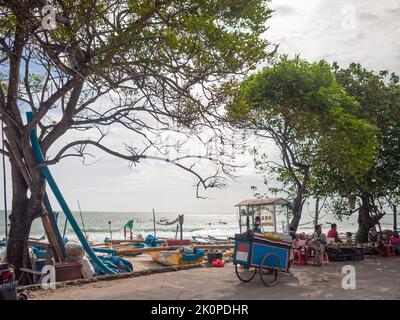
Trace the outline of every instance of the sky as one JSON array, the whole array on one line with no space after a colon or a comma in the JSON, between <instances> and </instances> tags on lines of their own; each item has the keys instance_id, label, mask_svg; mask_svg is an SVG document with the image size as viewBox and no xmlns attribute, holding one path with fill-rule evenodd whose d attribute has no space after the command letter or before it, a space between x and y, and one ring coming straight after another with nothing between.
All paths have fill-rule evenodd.
<instances>
[{"instance_id":1,"label":"sky","mask_svg":"<svg viewBox=\"0 0 400 320\"><path fill-rule=\"evenodd\" d=\"M96 163L90 166L84 166L78 159L67 159L50 168L71 209L76 210L78 198L83 211L101 211L150 212L153 208L158 212L170 212L233 213L235 204L252 196L251 186L257 186L259 191L265 191L263 184L263 176L256 173L251 163L251 159L247 159L246 166L241 172L241 176L235 181L230 181L225 189L203 192L209 199L196 199L193 176L172 165L151 161L143 161L136 167L131 168L126 161L114 158L103 153L99 155ZM279 45L279 52L291 55L299 54L304 58L311 60L325 59L331 62L336 61L343 67L354 61L362 63L365 67L375 70L387 69L400 74L400 1L396 0L355 0L351 1L341 0L272 0L270 7L276 11L268 22L269 29L265 36L271 42ZM119 146L130 141L131 137L125 133L114 131L107 137L109 145ZM274 154L273 145L267 145L265 151ZM53 198L54 207L58 208ZM9 181L8 194L11 187Z\"/></svg>"}]
</instances>

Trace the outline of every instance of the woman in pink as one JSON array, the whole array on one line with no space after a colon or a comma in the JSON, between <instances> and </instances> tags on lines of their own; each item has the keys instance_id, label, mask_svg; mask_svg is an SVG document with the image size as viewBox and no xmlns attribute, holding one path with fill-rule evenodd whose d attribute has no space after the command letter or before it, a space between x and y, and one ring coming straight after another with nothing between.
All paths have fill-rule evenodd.
<instances>
[{"instance_id":1,"label":"woman in pink","mask_svg":"<svg viewBox=\"0 0 400 320\"><path fill-rule=\"evenodd\" d=\"M390 243L392 246L396 255L400 255L400 238L398 232L394 232L394 233L390 238Z\"/></svg>"}]
</instances>

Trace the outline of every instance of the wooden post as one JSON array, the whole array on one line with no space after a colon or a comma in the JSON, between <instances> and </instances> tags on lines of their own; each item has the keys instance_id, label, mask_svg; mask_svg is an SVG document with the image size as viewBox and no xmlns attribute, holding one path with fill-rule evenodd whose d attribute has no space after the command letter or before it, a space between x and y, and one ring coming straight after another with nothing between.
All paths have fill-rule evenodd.
<instances>
[{"instance_id":1,"label":"wooden post","mask_svg":"<svg viewBox=\"0 0 400 320\"><path fill-rule=\"evenodd\" d=\"M156 237L156 226L155 213L154 209L152 209L153 215L153 223L154 233L154 237Z\"/></svg>"},{"instance_id":2,"label":"wooden post","mask_svg":"<svg viewBox=\"0 0 400 320\"><path fill-rule=\"evenodd\" d=\"M393 227L394 231L397 231L397 208L395 204L393 207Z\"/></svg>"},{"instance_id":3,"label":"wooden post","mask_svg":"<svg viewBox=\"0 0 400 320\"><path fill-rule=\"evenodd\" d=\"M318 225L319 213L319 197L316 198L315 211L315 221L314 226L316 227Z\"/></svg>"},{"instance_id":4,"label":"wooden post","mask_svg":"<svg viewBox=\"0 0 400 320\"><path fill-rule=\"evenodd\" d=\"M179 215L179 220L180 236L180 247L182 247L183 235L183 229L184 215L182 214L183 215Z\"/></svg>"},{"instance_id":5,"label":"wooden post","mask_svg":"<svg viewBox=\"0 0 400 320\"><path fill-rule=\"evenodd\" d=\"M65 220L65 221L63 233L63 241L65 238L66 232L68 221L67 217Z\"/></svg>"},{"instance_id":6,"label":"wooden post","mask_svg":"<svg viewBox=\"0 0 400 320\"><path fill-rule=\"evenodd\" d=\"M56 262L61 262L64 260L63 255L63 250L60 243L57 240L57 235L56 235L48 213L46 209L44 207L43 210L43 215L41 215L41 218L48 241L53 252L54 257Z\"/></svg>"},{"instance_id":7,"label":"wooden post","mask_svg":"<svg viewBox=\"0 0 400 320\"><path fill-rule=\"evenodd\" d=\"M245 231L249 231L250 229L250 217L249 210L250 206L248 204L246 207L246 226L247 230Z\"/></svg>"},{"instance_id":8,"label":"wooden post","mask_svg":"<svg viewBox=\"0 0 400 320\"><path fill-rule=\"evenodd\" d=\"M110 240L112 240L112 232L111 225L111 221L108 221L109 227L110 236Z\"/></svg>"}]
</instances>

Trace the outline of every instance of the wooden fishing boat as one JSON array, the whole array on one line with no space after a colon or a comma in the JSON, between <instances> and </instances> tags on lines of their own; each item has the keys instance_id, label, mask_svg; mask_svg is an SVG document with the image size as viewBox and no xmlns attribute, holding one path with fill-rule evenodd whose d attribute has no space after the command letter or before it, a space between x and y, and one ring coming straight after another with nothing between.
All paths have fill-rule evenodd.
<instances>
[{"instance_id":1,"label":"wooden fishing boat","mask_svg":"<svg viewBox=\"0 0 400 320\"><path fill-rule=\"evenodd\" d=\"M122 248L125 249L141 249L146 247L146 245L142 243L128 243L120 244L116 243L111 246L97 247L92 247L92 251L99 253L105 253L111 255L118 255L118 250ZM140 255L143 253L141 252L134 252L125 254L123 255L127 256L135 256Z\"/></svg>"},{"instance_id":2,"label":"wooden fishing boat","mask_svg":"<svg viewBox=\"0 0 400 320\"><path fill-rule=\"evenodd\" d=\"M205 254L205 250L201 250L197 249L194 253L186 253L179 250L169 251L165 251L149 252L149 254L153 260L163 265L171 266L184 265L193 264L197 264L202 262Z\"/></svg>"}]
</instances>

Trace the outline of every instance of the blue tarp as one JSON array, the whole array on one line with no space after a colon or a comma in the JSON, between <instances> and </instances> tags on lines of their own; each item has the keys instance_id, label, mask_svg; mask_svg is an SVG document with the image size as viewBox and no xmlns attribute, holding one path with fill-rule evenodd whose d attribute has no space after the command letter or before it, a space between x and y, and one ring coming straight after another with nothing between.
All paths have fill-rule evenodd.
<instances>
[{"instance_id":1,"label":"blue tarp","mask_svg":"<svg viewBox=\"0 0 400 320\"><path fill-rule=\"evenodd\" d=\"M36 259L46 259L47 257L47 253L46 249L41 249L41 247L36 246L32 246L32 250L33 254L38 258Z\"/></svg>"},{"instance_id":2,"label":"blue tarp","mask_svg":"<svg viewBox=\"0 0 400 320\"><path fill-rule=\"evenodd\" d=\"M122 258L113 256L98 256L98 257L102 262L105 265L116 273L131 272L133 271L133 267L131 263L128 261ZM100 275L104 275L105 274L97 265L92 263L95 270L96 274Z\"/></svg>"},{"instance_id":3,"label":"blue tarp","mask_svg":"<svg viewBox=\"0 0 400 320\"><path fill-rule=\"evenodd\" d=\"M148 246L151 247L155 247L161 244L162 242L163 244L163 241L149 234L145 239L144 243Z\"/></svg>"}]
</instances>

